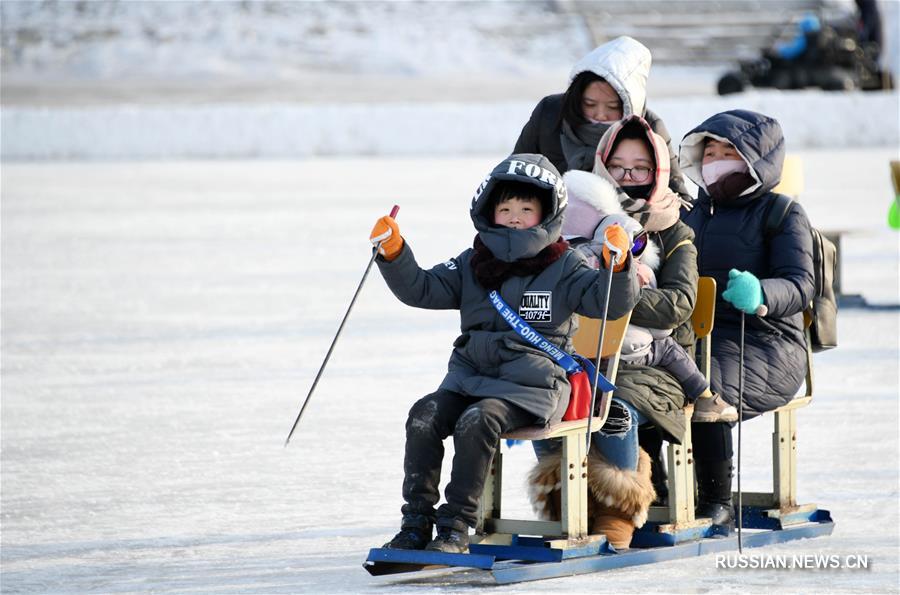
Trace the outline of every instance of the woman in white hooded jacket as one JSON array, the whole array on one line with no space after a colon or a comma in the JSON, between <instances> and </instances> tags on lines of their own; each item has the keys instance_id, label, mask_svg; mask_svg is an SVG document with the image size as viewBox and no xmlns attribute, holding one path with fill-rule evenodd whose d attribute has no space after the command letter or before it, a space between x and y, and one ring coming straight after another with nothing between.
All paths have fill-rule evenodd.
<instances>
[{"instance_id":1,"label":"woman in white hooded jacket","mask_svg":"<svg viewBox=\"0 0 900 595\"><path fill-rule=\"evenodd\" d=\"M641 116L647 121L651 129L664 140L670 155L668 187L683 199L690 200L675 154L671 149L670 136L662 120L646 106L646 86L652 60L650 50L632 37L621 36L596 48L576 63L570 72L568 89L563 93L548 95L539 102L521 132L513 151L544 154L562 174L570 170L591 171L594 165L594 156L599 140L614 122L633 115Z\"/></svg>"}]
</instances>

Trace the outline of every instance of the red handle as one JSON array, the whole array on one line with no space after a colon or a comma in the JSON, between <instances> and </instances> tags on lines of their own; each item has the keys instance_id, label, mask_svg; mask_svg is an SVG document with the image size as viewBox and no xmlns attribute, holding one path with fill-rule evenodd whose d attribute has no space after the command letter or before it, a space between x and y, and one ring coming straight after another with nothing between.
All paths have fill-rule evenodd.
<instances>
[{"instance_id":1,"label":"red handle","mask_svg":"<svg viewBox=\"0 0 900 595\"><path fill-rule=\"evenodd\" d=\"M390 213L390 217L395 219L399 210L399 205L394 205Z\"/></svg>"}]
</instances>

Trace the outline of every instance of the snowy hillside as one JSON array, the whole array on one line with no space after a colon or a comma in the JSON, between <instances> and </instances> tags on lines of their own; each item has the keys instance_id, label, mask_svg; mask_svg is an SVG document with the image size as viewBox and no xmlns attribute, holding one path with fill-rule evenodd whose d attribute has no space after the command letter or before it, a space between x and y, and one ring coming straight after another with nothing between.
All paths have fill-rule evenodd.
<instances>
[{"instance_id":1,"label":"snowy hillside","mask_svg":"<svg viewBox=\"0 0 900 595\"><path fill-rule=\"evenodd\" d=\"M245 104L193 106L153 106L137 105L70 108L6 108L1 113L2 155L4 159L157 159L192 158L302 158L327 155L433 155L508 154L540 95L529 101L480 103L388 103L335 105ZM900 140L897 93L774 92L770 91L720 97L711 96L662 99L648 103L664 119L675 143L691 128L718 111L739 108L756 110L777 117L784 127L789 149L824 147L896 146Z\"/></svg>"},{"instance_id":2,"label":"snowy hillside","mask_svg":"<svg viewBox=\"0 0 900 595\"><path fill-rule=\"evenodd\" d=\"M508 152L538 98L565 88L569 68L606 31L645 36L651 45L660 27L640 27L640 14L623 1L606 4L610 11L597 13L606 27L598 33L573 2L154 2L51 2L14 0L0 3L2 35L2 159L298 158L327 155L446 155ZM649 81L649 105L664 118L676 142L685 131L715 111L742 106L773 114L783 122L792 148L898 145L898 94L846 94L757 92L726 98L714 97L714 82L729 64L656 64ZM647 19L656 22L670 11L704 9L713 23L720 10L731 15L740 6L752 19L777 22L778 12L759 2L705 2L679 0L647 3ZM795 10L806 6L846 6L844 0L792 0L784 5ZM896 22L898 3L889 3L884 13Z\"/></svg>"},{"instance_id":3,"label":"snowy hillside","mask_svg":"<svg viewBox=\"0 0 900 595\"><path fill-rule=\"evenodd\" d=\"M222 77L287 78L310 72L356 74L453 75L507 72L521 76L566 67L590 48L591 41L576 15L554 9L554 2L326 2L322 1L274 2L162 2L140 0L125 2L70 2L6 1L0 4L4 51L2 63L5 70L16 75L55 78L139 78L144 77L213 79Z\"/></svg>"}]
</instances>

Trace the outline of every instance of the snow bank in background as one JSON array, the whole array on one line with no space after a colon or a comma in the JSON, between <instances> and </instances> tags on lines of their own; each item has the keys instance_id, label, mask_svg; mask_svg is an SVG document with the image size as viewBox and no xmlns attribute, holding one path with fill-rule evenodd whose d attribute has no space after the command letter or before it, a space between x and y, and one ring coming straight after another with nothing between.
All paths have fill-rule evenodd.
<instances>
[{"instance_id":1,"label":"snow bank in background","mask_svg":"<svg viewBox=\"0 0 900 595\"><path fill-rule=\"evenodd\" d=\"M3 159L169 159L192 158L290 158L331 155L451 155L508 153L535 104L529 101L482 104L442 103L311 105L272 104L183 106L106 106L94 108L51 108L5 107L0 115ZM790 148L877 146L898 145L898 94L890 93L760 92L734 96L673 98L650 101L650 107L664 119L675 144L687 131L715 112L738 108L765 112L781 121Z\"/></svg>"},{"instance_id":2,"label":"snow bank in background","mask_svg":"<svg viewBox=\"0 0 900 595\"><path fill-rule=\"evenodd\" d=\"M561 90L571 65L594 46L592 35L572 2L498 2L0 2L0 60L4 79L0 158L18 160L97 159L295 158L335 155L454 155L508 153L540 95ZM709 96L723 65L702 74L687 71L698 65L656 63L650 82L650 106L663 117L676 144L682 134L714 112L739 107L766 112L782 121L791 148L898 145L898 94L870 94L760 91L724 98ZM665 10L677 13L699 8L696 1L668 2ZM897 2L885 5L885 24L898 22ZM651 29L626 30L654 44ZM895 27L885 26L890 48L896 49ZM621 3L612 3L610 11L627 12ZM770 7L748 6L746 10L768 12ZM604 27L612 22L612 13L599 21ZM715 3L708 18L716 18Z\"/></svg>"}]
</instances>

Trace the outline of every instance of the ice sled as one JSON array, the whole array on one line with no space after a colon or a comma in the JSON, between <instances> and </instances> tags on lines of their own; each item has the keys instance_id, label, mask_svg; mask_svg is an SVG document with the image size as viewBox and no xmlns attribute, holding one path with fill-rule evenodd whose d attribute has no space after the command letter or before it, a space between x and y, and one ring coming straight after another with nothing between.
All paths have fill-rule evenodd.
<instances>
[{"instance_id":1,"label":"ice sled","mask_svg":"<svg viewBox=\"0 0 900 595\"><path fill-rule=\"evenodd\" d=\"M467 555L415 550L371 549L363 566L373 577L445 568L484 571L498 584L502 584L582 574L739 549L736 534L726 537L716 533L709 519L694 518L695 485L689 422L682 444L667 445L668 505L651 507L646 525L636 530L629 549L618 552L603 536L588 534L586 452L585 435L588 423L587 419L516 430L502 437L520 440L562 439L560 521L504 519L501 494L503 453L498 445L481 498L478 523ZM814 505L796 503L796 479L797 411L811 402L813 386L811 353L809 349L806 394L771 413L775 417L772 439L773 465L773 488L771 492L742 494L742 546L749 548L832 534L834 524L828 511ZM701 276L692 324L698 339L698 364L708 378L710 367L710 345L716 293L715 279ZM631 314L607 324L602 351L608 377L614 384L622 342ZM582 318L574 343L578 353L596 358L600 322ZM612 392L598 394L598 416L591 421L591 428L601 428L608 413ZM684 409L688 420L693 407Z\"/></svg>"}]
</instances>

